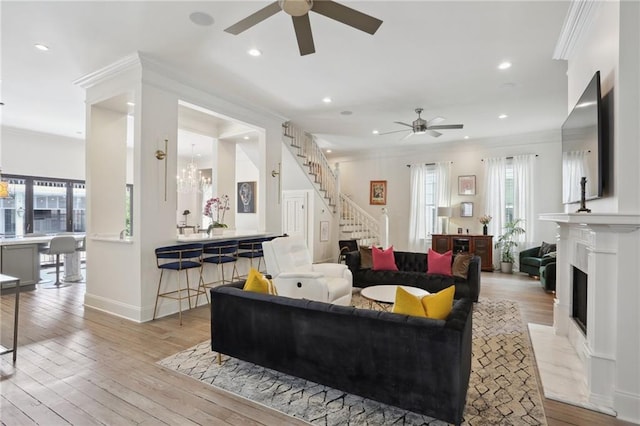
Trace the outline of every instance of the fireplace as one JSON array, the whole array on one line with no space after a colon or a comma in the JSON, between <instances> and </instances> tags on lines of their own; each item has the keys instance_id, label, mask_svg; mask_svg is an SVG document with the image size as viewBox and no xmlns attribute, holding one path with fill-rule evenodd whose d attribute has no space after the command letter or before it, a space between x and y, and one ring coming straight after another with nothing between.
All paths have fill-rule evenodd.
<instances>
[{"instance_id":1,"label":"fireplace","mask_svg":"<svg viewBox=\"0 0 640 426\"><path fill-rule=\"evenodd\" d=\"M638 308L640 266L637 255L640 250L640 214L602 213L554 213L540 215L541 220L552 221L558 224L558 245L556 279L556 297L554 303L554 334L562 337L584 363L584 369L580 376L562 379L573 380L576 388L582 384L587 385L579 405L614 415L619 418L640 424L640 334L639 330L640 312ZM558 350L554 359L562 360L563 352Z\"/></svg>"},{"instance_id":2,"label":"fireplace","mask_svg":"<svg viewBox=\"0 0 640 426\"><path fill-rule=\"evenodd\" d=\"M572 266L573 286L572 316L586 337L587 331L587 283L588 275L577 267Z\"/></svg>"}]
</instances>

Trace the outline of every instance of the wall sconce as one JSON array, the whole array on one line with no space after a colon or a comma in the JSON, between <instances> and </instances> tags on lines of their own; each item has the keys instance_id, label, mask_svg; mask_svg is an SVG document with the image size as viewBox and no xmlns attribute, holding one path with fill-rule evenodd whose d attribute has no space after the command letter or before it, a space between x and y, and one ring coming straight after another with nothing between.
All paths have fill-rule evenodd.
<instances>
[{"instance_id":1,"label":"wall sconce","mask_svg":"<svg viewBox=\"0 0 640 426\"><path fill-rule=\"evenodd\" d=\"M164 201L167 201L167 170L168 164L166 160L168 149L168 139L164 139L165 144L165 148L164 151L160 150L156 150L155 152L155 156L158 160L162 161L163 160L165 161L164 176Z\"/></svg>"},{"instance_id":2,"label":"wall sconce","mask_svg":"<svg viewBox=\"0 0 640 426\"><path fill-rule=\"evenodd\" d=\"M278 204L282 203L281 202L281 180L280 173L281 175L280 169L281 171L281 163L278 163L277 170L275 170L275 169L271 171L271 176L275 178L276 176L278 179Z\"/></svg>"}]
</instances>

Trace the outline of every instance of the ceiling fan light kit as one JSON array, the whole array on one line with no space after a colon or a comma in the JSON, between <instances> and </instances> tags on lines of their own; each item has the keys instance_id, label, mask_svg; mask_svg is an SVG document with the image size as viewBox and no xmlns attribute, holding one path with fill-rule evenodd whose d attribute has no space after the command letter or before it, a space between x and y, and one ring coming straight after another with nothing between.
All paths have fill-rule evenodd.
<instances>
[{"instance_id":1,"label":"ceiling fan light kit","mask_svg":"<svg viewBox=\"0 0 640 426\"><path fill-rule=\"evenodd\" d=\"M315 53L315 49L308 12L312 11L362 31L373 35L383 22L378 19L343 5L330 0L277 0L224 30L226 32L237 35L279 12L283 11L292 17L293 25L301 56Z\"/></svg>"}]
</instances>

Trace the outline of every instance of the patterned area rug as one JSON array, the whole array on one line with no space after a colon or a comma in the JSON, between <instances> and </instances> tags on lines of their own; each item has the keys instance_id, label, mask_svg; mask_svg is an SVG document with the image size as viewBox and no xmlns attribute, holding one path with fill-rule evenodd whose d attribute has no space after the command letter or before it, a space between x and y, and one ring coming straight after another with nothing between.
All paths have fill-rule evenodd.
<instances>
[{"instance_id":1,"label":"patterned area rug","mask_svg":"<svg viewBox=\"0 0 640 426\"><path fill-rule=\"evenodd\" d=\"M224 356L222 365L217 364L217 354L210 350L210 342L207 341L159 361L160 365L313 424L326 425L447 425L441 421L337 390L233 358ZM517 304L508 300L493 301L481 299L474 307L473 320L473 349L472 368L463 425L547 425L533 365L526 327L522 322ZM370 304L363 300L359 294L354 294L353 306L368 308Z\"/></svg>"}]
</instances>

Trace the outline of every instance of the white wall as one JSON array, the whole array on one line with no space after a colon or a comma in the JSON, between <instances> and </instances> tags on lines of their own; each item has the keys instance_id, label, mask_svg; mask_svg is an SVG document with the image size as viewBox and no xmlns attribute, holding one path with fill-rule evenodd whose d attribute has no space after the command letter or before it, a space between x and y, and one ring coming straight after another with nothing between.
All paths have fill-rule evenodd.
<instances>
[{"instance_id":1,"label":"white wall","mask_svg":"<svg viewBox=\"0 0 640 426\"><path fill-rule=\"evenodd\" d=\"M337 228L339 224L333 211L324 198L319 195L310 179L306 169L300 166L291 151L283 144L282 147L282 159L281 174L282 190L299 190L304 191L311 190L313 194L313 198L309 200L310 208L313 214L309 214L308 234L309 248L314 262L335 262L338 254ZM320 223L323 221L329 221L330 229L328 241L320 241Z\"/></svg>"},{"instance_id":2,"label":"white wall","mask_svg":"<svg viewBox=\"0 0 640 426\"><path fill-rule=\"evenodd\" d=\"M0 161L3 173L58 178L85 180L85 139L77 139L13 128L3 126L1 130L2 157Z\"/></svg>"},{"instance_id":3,"label":"white wall","mask_svg":"<svg viewBox=\"0 0 640 426\"><path fill-rule=\"evenodd\" d=\"M604 105L610 112L615 110L614 104L617 100L618 74L617 66L619 54L619 2L598 2L597 15L583 34L568 62L568 112L573 108L596 71L600 70L601 78L601 91ZM614 158L610 160L609 170L604 197L600 199L588 201L587 206L594 212L617 212L619 182L615 175L616 171L611 161L615 161L615 152L619 152L616 140L610 140L611 147L614 153ZM575 203L566 206L566 212L574 212L580 205ZM614 126L611 122L611 131L609 136L613 136ZM614 118L611 114L606 120Z\"/></svg>"},{"instance_id":4,"label":"white wall","mask_svg":"<svg viewBox=\"0 0 640 426\"><path fill-rule=\"evenodd\" d=\"M235 219L236 229L243 230L251 230L255 231L259 229L259 206L257 201L260 196L257 192L258 185L255 186L256 192L252 195L255 199L256 213L239 213L237 207L239 196L237 192L237 182L257 182L259 179L259 170L252 157L257 156L258 146L257 140L253 142L244 142L236 144L236 173L235 180L236 184L235 203L231 205L231 214L235 214Z\"/></svg>"},{"instance_id":5,"label":"white wall","mask_svg":"<svg viewBox=\"0 0 640 426\"><path fill-rule=\"evenodd\" d=\"M561 151L560 132L557 130L523 134L485 140L452 142L444 144L433 143L402 152L390 150L367 156L336 158L329 161L340 163L341 190L375 218L381 215L381 206L369 205L369 180L387 180L387 207L389 218L390 243L399 250L409 250L408 236L410 201L410 170L408 164L429 163L452 160L451 199L455 215L450 219L449 232L456 233L458 227L476 234L482 233L482 227L477 218L484 214L484 179L483 158L524 154L538 154L535 162L533 203L536 217L539 213L562 212L561 193ZM555 240L556 231L554 225L535 220L533 233L526 237L530 244ZM476 196L457 195L458 175L476 175ZM473 218L460 218L460 203L464 202L473 202Z\"/></svg>"},{"instance_id":6,"label":"white wall","mask_svg":"<svg viewBox=\"0 0 640 426\"><path fill-rule=\"evenodd\" d=\"M577 98L595 71L600 70L601 74L603 100L609 111L606 119L610 121L613 137L610 141L612 157L610 161L609 187L604 198L588 202L586 206L596 213L613 213L640 214L640 173L637 168L640 163L640 62L640 3L633 1L596 2L597 8L589 26L583 30L575 47L569 54L568 79L568 105L573 106ZM616 335L625 337L618 338L615 344L616 366L614 388L614 407L620 419L640 424L640 366L638 359L640 344L640 290L638 286L640 237L640 230L630 228L628 233L620 234L619 239L628 249L618 254L617 271L612 271L612 279L617 280L616 293L610 296L616 301Z\"/></svg>"}]
</instances>

